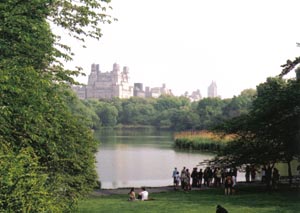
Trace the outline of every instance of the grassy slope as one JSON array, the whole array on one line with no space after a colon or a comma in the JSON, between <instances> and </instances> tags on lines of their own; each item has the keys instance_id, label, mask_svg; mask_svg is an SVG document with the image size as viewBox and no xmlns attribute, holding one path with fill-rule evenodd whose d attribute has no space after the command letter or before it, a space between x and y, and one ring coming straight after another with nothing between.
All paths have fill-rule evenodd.
<instances>
[{"instance_id":1,"label":"grassy slope","mask_svg":"<svg viewBox=\"0 0 300 213\"><path fill-rule=\"evenodd\" d=\"M80 202L79 208L79 212L93 213L94 212L108 212L112 213L116 212L120 213L133 212L153 212L172 213L179 212L183 213L187 212L208 213L214 213L216 205L219 204L223 206L231 213L294 213L300 213L300 195L299 190L282 190L279 192L274 192L268 193L261 189L250 187L246 188L241 188L236 195L228 196L223 195L223 190L219 189L206 190L202 191L193 191L187 192L179 191L159 193L150 195L156 200L150 201L145 201L127 202L127 195L117 195L94 197Z\"/></svg>"}]
</instances>

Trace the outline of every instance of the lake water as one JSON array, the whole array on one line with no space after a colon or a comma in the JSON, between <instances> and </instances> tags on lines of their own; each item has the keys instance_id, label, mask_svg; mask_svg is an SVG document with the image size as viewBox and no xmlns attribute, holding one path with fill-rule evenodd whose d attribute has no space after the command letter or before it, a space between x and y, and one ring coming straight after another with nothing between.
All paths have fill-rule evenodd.
<instances>
[{"instance_id":1,"label":"lake water","mask_svg":"<svg viewBox=\"0 0 300 213\"><path fill-rule=\"evenodd\" d=\"M172 185L172 172L176 166L180 171L184 165L191 170L201 161L212 158L212 154L206 153L183 151L178 151L173 148L173 134L169 131L158 131L153 129L125 130L112 130L106 129L95 133L96 136L101 142L99 149L96 155L97 164L96 164L101 183L102 188L106 189L111 188L131 187L152 186L150 187Z\"/></svg>"},{"instance_id":2,"label":"lake water","mask_svg":"<svg viewBox=\"0 0 300 213\"><path fill-rule=\"evenodd\" d=\"M160 131L153 129L120 129L116 130L108 129L95 132L96 138L100 141L99 150L96 155L97 165L96 163L97 171L103 189L129 187L134 187L149 186L151 187L173 185L172 172L176 166L180 172L184 165L191 170L195 167L202 168L196 165L200 162L213 157L213 154L200 152L180 151L173 148L173 133L169 131ZM277 164L276 166L279 170L281 175L287 175L287 169L286 164ZM300 163L295 161L292 166L293 174L300 173L295 169ZM237 181L245 181L244 173L238 173ZM256 177L259 181L261 179L259 172Z\"/></svg>"}]
</instances>

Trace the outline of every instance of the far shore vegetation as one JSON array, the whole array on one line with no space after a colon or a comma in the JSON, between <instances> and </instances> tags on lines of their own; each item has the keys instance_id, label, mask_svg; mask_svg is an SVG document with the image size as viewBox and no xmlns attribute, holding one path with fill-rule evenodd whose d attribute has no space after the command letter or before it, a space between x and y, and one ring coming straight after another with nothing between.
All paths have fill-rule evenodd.
<instances>
[{"instance_id":1,"label":"far shore vegetation","mask_svg":"<svg viewBox=\"0 0 300 213\"><path fill-rule=\"evenodd\" d=\"M174 134L174 142L175 148L184 149L198 150L205 151L220 151L221 148L225 146L229 142L233 140L234 136L235 135L226 135L218 134L208 131L182 131L184 132L179 132Z\"/></svg>"}]
</instances>

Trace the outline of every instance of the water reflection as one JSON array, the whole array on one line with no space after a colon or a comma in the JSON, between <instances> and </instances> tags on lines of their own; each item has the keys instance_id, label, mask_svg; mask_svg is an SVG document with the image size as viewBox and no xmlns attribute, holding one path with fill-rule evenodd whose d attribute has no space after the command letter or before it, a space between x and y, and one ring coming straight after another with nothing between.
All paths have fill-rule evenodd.
<instances>
[{"instance_id":1,"label":"water reflection","mask_svg":"<svg viewBox=\"0 0 300 213\"><path fill-rule=\"evenodd\" d=\"M199 162L214 157L211 154L195 152L178 152L173 149L172 144L173 144L172 135L170 132L151 132L147 131L145 135L140 130L137 132L128 132L127 130L125 135L121 135L117 133L112 134L101 135L101 146L96 156L97 162L97 168L103 188L133 187L148 186L163 186L172 184L172 172L175 166L180 170L184 166L191 169L196 166Z\"/></svg>"}]
</instances>

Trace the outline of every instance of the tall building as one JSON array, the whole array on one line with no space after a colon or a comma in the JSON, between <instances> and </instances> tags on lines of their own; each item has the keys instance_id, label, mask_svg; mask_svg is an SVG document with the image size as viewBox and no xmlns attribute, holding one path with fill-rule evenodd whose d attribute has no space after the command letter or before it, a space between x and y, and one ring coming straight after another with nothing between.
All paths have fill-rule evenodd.
<instances>
[{"instance_id":1,"label":"tall building","mask_svg":"<svg viewBox=\"0 0 300 213\"><path fill-rule=\"evenodd\" d=\"M216 82L212 81L212 82L208 88L208 97L215 98L213 97L217 97L217 87Z\"/></svg>"},{"instance_id":2,"label":"tall building","mask_svg":"<svg viewBox=\"0 0 300 213\"><path fill-rule=\"evenodd\" d=\"M151 88L147 86L146 88L145 86L145 92L143 89L143 84L141 83L135 83L134 86L134 96L138 97L151 98L149 97L157 98L162 95L173 95L172 91L169 89L167 89L166 84L162 84L162 87L157 87Z\"/></svg>"},{"instance_id":3,"label":"tall building","mask_svg":"<svg viewBox=\"0 0 300 213\"><path fill-rule=\"evenodd\" d=\"M156 98L162 95L173 95L171 90L167 88L165 84L162 85L162 87L156 87L152 88L148 87L145 87L145 92L142 83L135 83L133 87L129 83L129 68L125 66L121 72L120 67L117 63L113 63L113 70L109 72L101 72L99 64L91 64L91 71L88 77L88 81L87 85L83 86L73 86L72 88L77 94L80 99L110 99L114 97L125 98L129 98L133 96L147 98L152 97Z\"/></svg>"},{"instance_id":4,"label":"tall building","mask_svg":"<svg viewBox=\"0 0 300 213\"><path fill-rule=\"evenodd\" d=\"M86 86L78 87L73 87L73 89L78 95L80 99L110 99L114 97L125 98L129 98L133 96L133 87L129 83L129 67L123 67L123 71L120 70L120 66L116 63L113 63L113 70L109 72L101 72L100 69L99 64L92 64L91 68L91 72L88 78L88 83Z\"/></svg>"},{"instance_id":5,"label":"tall building","mask_svg":"<svg viewBox=\"0 0 300 213\"><path fill-rule=\"evenodd\" d=\"M202 99L202 96L199 89L197 90L192 92L192 94L187 97L191 100L189 101L195 102L193 101L198 101Z\"/></svg>"},{"instance_id":6,"label":"tall building","mask_svg":"<svg viewBox=\"0 0 300 213\"><path fill-rule=\"evenodd\" d=\"M150 93L151 95L149 96L156 98L157 98L162 95L169 95L173 96L173 94L171 90L166 87L166 84L162 84L162 87L155 87L150 89Z\"/></svg>"},{"instance_id":7,"label":"tall building","mask_svg":"<svg viewBox=\"0 0 300 213\"><path fill-rule=\"evenodd\" d=\"M145 97L145 93L143 89L143 84L141 83L134 83L134 96L137 97Z\"/></svg>"}]
</instances>

